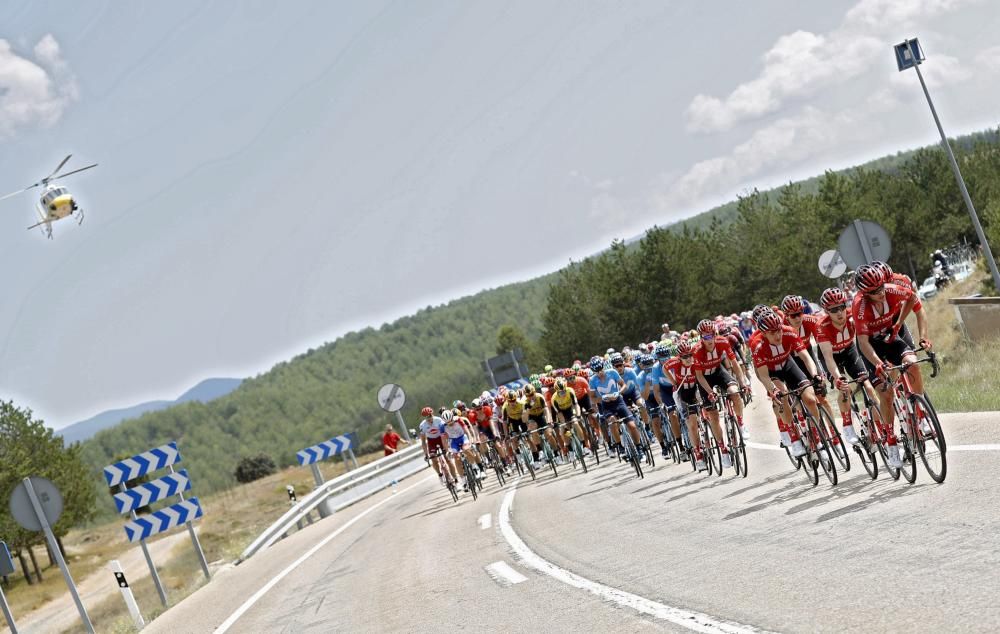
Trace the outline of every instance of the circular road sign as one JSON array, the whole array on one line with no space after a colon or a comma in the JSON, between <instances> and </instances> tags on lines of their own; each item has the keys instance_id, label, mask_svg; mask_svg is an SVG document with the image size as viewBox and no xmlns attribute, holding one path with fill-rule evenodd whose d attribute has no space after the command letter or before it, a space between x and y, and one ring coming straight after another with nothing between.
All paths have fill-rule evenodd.
<instances>
[{"instance_id":1,"label":"circular road sign","mask_svg":"<svg viewBox=\"0 0 1000 634\"><path fill-rule=\"evenodd\" d=\"M396 384L390 383L382 386L378 392L377 399L380 407L386 411L391 412L395 412L401 409L405 403L405 394L402 388Z\"/></svg>"},{"instance_id":2,"label":"circular road sign","mask_svg":"<svg viewBox=\"0 0 1000 634\"><path fill-rule=\"evenodd\" d=\"M57 522L63 510L63 499L56 485L45 477L32 476L30 480L36 496L39 501L45 516L50 526ZM35 531L42 531L42 525L36 514L30 499L24 482L20 482L14 490L10 497L9 508L11 515L19 525L28 530Z\"/></svg>"},{"instance_id":3,"label":"circular road sign","mask_svg":"<svg viewBox=\"0 0 1000 634\"><path fill-rule=\"evenodd\" d=\"M820 272L826 277L833 279L840 277L847 270L847 266L837 250L827 250L820 256L818 264Z\"/></svg>"},{"instance_id":4,"label":"circular road sign","mask_svg":"<svg viewBox=\"0 0 1000 634\"><path fill-rule=\"evenodd\" d=\"M838 250L841 256L848 266L855 268L874 260L887 261L891 255L892 249L891 239L885 229L877 223L871 221L855 220L840 234L838 241Z\"/></svg>"}]
</instances>

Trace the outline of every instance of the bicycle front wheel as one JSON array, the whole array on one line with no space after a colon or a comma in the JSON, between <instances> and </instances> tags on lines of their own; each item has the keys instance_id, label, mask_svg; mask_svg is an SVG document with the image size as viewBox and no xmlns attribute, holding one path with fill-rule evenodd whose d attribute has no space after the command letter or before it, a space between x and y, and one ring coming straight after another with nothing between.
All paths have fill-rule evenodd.
<instances>
[{"instance_id":1,"label":"bicycle front wheel","mask_svg":"<svg viewBox=\"0 0 1000 634\"><path fill-rule=\"evenodd\" d=\"M637 477L641 479L645 477L644 476L640 462L641 460L640 454L630 434L627 429L623 429L621 433L623 445L626 453L629 457L630 461L636 472Z\"/></svg>"},{"instance_id":2,"label":"bicycle front wheel","mask_svg":"<svg viewBox=\"0 0 1000 634\"><path fill-rule=\"evenodd\" d=\"M807 457L811 459L815 456L816 461L825 473L832 486L838 484L838 475L834 455L827 435L824 428L816 423L810 414L807 418L808 431L810 439L807 445L811 451Z\"/></svg>"},{"instance_id":3,"label":"bicycle front wheel","mask_svg":"<svg viewBox=\"0 0 1000 634\"><path fill-rule=\"evenodd\" d=\"M572 447L577 459L581 465L584 473L588 473L588 468L584 456L582 444L577 436L575 431L572 436Z\"/></svg>"},{"instance_id":4,"label":"bicycle front wheel","mask_svg":"<svg viewBox=\"0 0 1000 634\"><path fill-rule=\"evenodd\" d=\"M850 460L846 445L843 440L842 436L835 425L829 413L821 405L819 408L821 427L826 430L826 434L830 444L830 450L839 462L845 473L850 471Z\"/></svg>"},{"instance_id":5,"label":"bicycle front wheel","mask_svg":"<svg viewBox=\"0 0 1000 634\"><path fill-rule=\"evenodd\" d=\"M937 484L945 480L947 473L946 444L937 415L933 408L923 395L912 395L911 399L913 410L914 433L917 439L916 444L917 450L928 473Z\"/></svg>"},{"instance_id":6,"label":"bicycle front wheel","mask_svg":"<svg viewBox=\"0 0 1000 634\"><path fill-rule=\"evenodd\" d=\"M873 480L877 478L878 472L878 468L877 459L875 455L874 442L871 436L871 432L861 416L856 406L852 402L851 416L852 420L852 424L858 435L860 442L853 447L864 469Z\"/></svg>"},{"instance_id":7,"label":"bicycle front wheel","mask_svg":"<svg viewBox=\"0 0 1000 634\"><path fill-rule=\"evenodd\" d=\"M553 472L554 477L558 476L557 468L555 460L555 454L547 439L543 437L542 444L546 460Z\"/></svg>"}]
</instances>

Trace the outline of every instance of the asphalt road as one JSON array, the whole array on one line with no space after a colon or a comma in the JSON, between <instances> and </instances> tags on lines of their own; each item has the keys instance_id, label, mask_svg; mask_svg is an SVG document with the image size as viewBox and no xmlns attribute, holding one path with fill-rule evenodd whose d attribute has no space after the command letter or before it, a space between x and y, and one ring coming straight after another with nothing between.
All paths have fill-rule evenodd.
<instances>
[{"instance_id":1,"label":"asphalt road","mask_svg":"<svg viewBox=\"0 0 1000 634\"><path fill-rule=\"evenodd\" d=\"M215 580L153 622L146 632L234 632L423 631L446 628L498 631L831 631L1000 631L1000 495L997 490L1000 461L1000 417L995 413L951 415L942 419L949 441L948 481L938 486L921 470L914 485L890 480L883 471L874 482L857 465L833 488L824 480L813 488L779 451L772 416L755 405L748 419L753 433L749 477L695 475L688 465L669 465L660 459L641 481L623 464L606 461L586 474L568 469L556 479L547 474L500 489L492 477L477 502L466 496L456 505L434 479L419 475L402 482L399 493L378 495L295 534L239 566L221 571Z\"/></svg>"}]
</instances>

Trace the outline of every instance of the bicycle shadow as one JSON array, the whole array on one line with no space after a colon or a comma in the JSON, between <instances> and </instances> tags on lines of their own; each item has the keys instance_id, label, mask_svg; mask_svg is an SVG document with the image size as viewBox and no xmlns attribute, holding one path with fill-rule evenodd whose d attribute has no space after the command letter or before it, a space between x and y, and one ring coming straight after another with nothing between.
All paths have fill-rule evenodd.
<instances>
[{"instance_id":1,"label":"bicycle shadow","mask_svg":"<svg viewBox=\"0 0 1000 634\"><path fill-rule=\"evenodd\" d=\"M857 501L844 507L827 512L817 517L816 522L821 523L852 513L858 512L875 505L885 503L898 498L919 493L923 489L933 489L939 485L932 483L925 483L909 485L904 483L901 487L896 481L888 481L885 488L870 495L866 498Z\"/></svg>"}]
</instances>

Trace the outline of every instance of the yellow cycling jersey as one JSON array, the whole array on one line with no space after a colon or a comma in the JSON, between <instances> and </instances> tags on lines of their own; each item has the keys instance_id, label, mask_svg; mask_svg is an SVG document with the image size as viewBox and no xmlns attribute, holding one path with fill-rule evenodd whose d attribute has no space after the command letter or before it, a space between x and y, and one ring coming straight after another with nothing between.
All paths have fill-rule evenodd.
<instances>
[{"instance_id":1,"label":"yellow cycling jersey","mask_svg":"<svg viewBox=\"0 0 1000 634\"><path fill-rule=\"evenodd\" d=\"M561 393L558 391L554 391L552 397L552 403L558 410L567 410L571 408L575 402L575 395L573 390L567 389Z\"/></svg>"},{"instance_id":2,"label":"yellow cycling jersey","mask_svg":"<svg viewBox=\"0 0 1000 634\"><path fill-rule=\"evenodd\" d=\"M527 408L529 415L537 416L543 414L546 409L546 402L543 396L536 393L532 398L525 403L525 407Z\"/></svg>"},{"instance_id":3,"label":"yellow cycling jersey","mask_svg":"<svg viewBox=\"0 0 1000 634\"><path fill-rule=\"evenodd\" d=\"M520 421L525 405L523 400L519 399L514 401L505 401L502 410L509 419Z\"/></svg>"}]
</instances>

